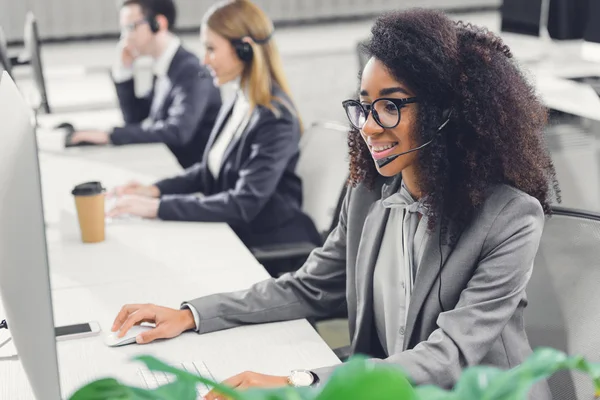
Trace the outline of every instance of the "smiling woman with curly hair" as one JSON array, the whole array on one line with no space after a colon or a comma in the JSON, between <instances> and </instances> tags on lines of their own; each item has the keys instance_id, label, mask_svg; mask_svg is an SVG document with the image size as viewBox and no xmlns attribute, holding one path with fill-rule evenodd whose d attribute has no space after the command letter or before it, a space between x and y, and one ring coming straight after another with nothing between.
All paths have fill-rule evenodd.
<instances>
[{"instance_id":1,"label":"smiling woman with curly hair","mask_svg":"<svg viewBox=\"0 0 600 400\"><path fill-rule=\"evenodd\" d=\"M532 352L524 329L523 311L527 303L525 292L552 197L558 195L554 170L542 137L547 113L500 39L488 31L468 24L453 22L441 12L419 9L382 15L375 23L367 50L371 58L361 75L359 98L342 102L353 129L350 134L351 182L339 217L339 223L322 248L314 251L299 272L259 283L248 290L199 298L184 303L182 311L153 306L124 306L114 326L127 328L151 315L158 325L141 342L176 336L188 328L203 333L249 324L304 318L324 317L345 309L348 313L352 351L402 368L415 383L452 387L465 367L482 364L505 368L517 366ZM245 372L225 382L235 387L298 385L327 380L335 366L308 371L294 371L289 378ZM532 399L551 399L547 386L541 383L532 391Z\"/></svg>"},{"instance_id":2,"label":"smiling woman with curly hair","mask_svg":"<svg viewBox=\"0 0 600 400\"><path fill-rule=\"evenodd\" d=\"M406 127L413 130L411 140L420 144L436 138L428 147L379 171L384 176L395 175L403 170L405 165L414 164L414 190L428 195L424 201L428 206L429 224L442 214L462 226L468 223L475 209L482 204L491 185L508 184L538 199L547 214L550 209L550 183L558 190L551 159L543 143L543 131L547 116L546 110L513 61L510 49L496 36L485 29L461 22L440 24L435 13L412 12L403 14L402 19L393 14L379 19L373 28L373 38L364 50L375 59L377 64L418 98L418 108L413 125ZM353 127L349 139L351 162L351 183L372 185L378 174L368 143L361 136L358 128ZM440 117L445 109L452 109L448 125L439 135L435 129L443 122ZM407 107L398 112L404 117L412 111ZM395 153L412 147L405 142Z\"/></svg>"}]
</instances>

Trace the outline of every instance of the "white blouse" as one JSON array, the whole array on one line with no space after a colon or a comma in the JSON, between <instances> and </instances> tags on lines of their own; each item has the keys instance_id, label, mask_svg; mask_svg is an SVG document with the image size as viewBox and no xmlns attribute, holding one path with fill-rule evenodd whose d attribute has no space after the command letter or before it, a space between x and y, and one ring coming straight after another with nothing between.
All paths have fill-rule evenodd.
<instances>
[{"instance_id":1,"label":"white blouse","mask_svg":"<svg viewBox=\"0 0 600 400\"><path fill-rule=\"evenodd\" d=\"M223 126L219 135L210 150L208 156L208 167L214 178L217 179L222 165L224 154L231 143L241 135L249 122L250 114L250 104L245 94L242 90L238 89L236 93L236 99L230 116Z\"/></svg>"}]
</instances>

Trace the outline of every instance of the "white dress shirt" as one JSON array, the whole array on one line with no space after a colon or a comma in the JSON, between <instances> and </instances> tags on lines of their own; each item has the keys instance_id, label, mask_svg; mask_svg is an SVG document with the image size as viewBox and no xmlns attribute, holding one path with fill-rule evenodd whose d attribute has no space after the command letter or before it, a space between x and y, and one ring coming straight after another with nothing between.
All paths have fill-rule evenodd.
<instances>
[{"instance_id":1,"label":"white dress shirt","mask_svg":"<svg viewBox=\"0 0 600 400\"><path fill-rule=\"evenodd\" d=\"M402 352L404 342L407 311L410 303L414 281L419 264L422 257L428 236L426 211L421 201L414 201L403 182L400 191L389 197L383 201L383 206L390 209L389 215L376 262L373 280L373 294L375 322L376 330L381 343L388 356ZM419 220L419 214L423 215Z\"/></svg>"},{"instance_id":2,"label":"white dress shirt","mask_svg":"<svg viewBox=\"0 0 600 400\"><path fill-rule=\"evenodd\" d=\"M238 89L236 95L237 96L230 116L223 126L219 135L209 151L208 158L208 167L214 178L218 178L224 155L231 142L236 139L242 134L248 123L250 116L250 104L243 90ZM229 110L222 110L226 112Z\"/></svg>"},{"instance_id":3,"label":"white dress shirt","mask_svg":"<svg viewBox=\"0 0 600 400\"><path fill-rule=\"evenodd\" d=\"M167 46L160 56L154 60L153 67L153 72L159 80L162 77L166 77L174 56L181 44L180 38L172 34L169 34ZM112 72L113 78L116 83L124 82L133 78L133 66L123 66L121 55L119 52L116 62L113 67Z\"/></svg>"}]
</instances>

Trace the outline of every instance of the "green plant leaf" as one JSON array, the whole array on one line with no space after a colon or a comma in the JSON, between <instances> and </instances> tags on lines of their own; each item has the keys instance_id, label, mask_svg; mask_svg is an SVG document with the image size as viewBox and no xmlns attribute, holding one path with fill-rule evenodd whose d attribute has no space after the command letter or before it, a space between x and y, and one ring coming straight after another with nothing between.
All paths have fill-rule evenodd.
<instances>
[{"instance_id":1,"label":"green plant leaf","mask_svg":"<svg viewBox=\"0 0 600 400\"><path fill-rule=\"evenodd\" d=\"M105 379L101 379L84 386L74 393L70 398L70 400L105 400L109 399L114 400L153 400L158 398L146 391L139 392L129 387L122 384L116 380L111 378L107 378Z\"/></svg>"},{"instance_id":2,"label":"green plant leaf","mask_svg":"<svg viewBox=\"0 0 600 400\"><path fill-rule=\"evenodd\" d=\"M162 400L196 400L197 396L196 391L196 384L192 382L187 382L178 380L159 387L153 390L153 392L156 396Z\"/></svg>"},{"instance_id":3,"label":"green plant leaf","mask_svg":"<svg viewBox=\"0 0 600 400\"><path fill-rule=\"evenodd\" d=\"M444 390L435 386L420 386L415 389L416 398L420 400L464 400L457 397L455 393Z\"/></svg>"},{"instance_id":4,"label":"green plant leaf","mask_svg":"<svg viewBox=\"0 0 600 400\"><path fill-rule=\"evenodd\" d=\"M456 384L453 391L456 399L465 400L479 400L483 399L491 383L500 376L503 372L497 368L485 366L478 366L476 367L472 367L463 372L459 380Z\"/></svg>"},{"instance_id":5,"label":"green plant leaf","mask_svg":"<svg viewBox=\"0 0 600 400\"><path fill-rule=\"evenodd\" d=\"M235 400L349 400L358 399L381 400L525 400L531 388L537 381L547 378L557 371L566 369L580 371L590 376L597 390L600 386L600 363L590 363L580 356L569 357L560 351L547 348L539 348L524 362L519 366L506 371L491 367L479 366L466 369L452 391L446 391L433 386L424 386L413 389L411 385L401 370L389 364L372 362L362 357L354 357L347 363L336 369L331 378L321 390L314 388L297 388L255 389L239 392L205 378L175 368L152 357L142 356L135 359L144 363L151 371L160 371L174 375L177 380L152 391L139 388L126 386L114 379L101 379L85 386L72 395L71 400L196 400L196 383L201 382L215 388L223 394Z\"/></svg>"},{"instance_id":6,"label":"green plant leaf","mask_svg":"<svg viewBox=\"0 0 600 400\"><path fill-rule=\"evenodd\" d=\"M282 387L284 388L266 389L252 389L242 392L243 400L314 400L319 391L315 388L304 388Z\"/></svg>"},{"instance_id":7,"label":"green plant leaf","mask_svg":"<svg viewBox=\"0 0 600 400\"><path fill-rule=\"evenodd\" d=\"M483 399L488 400L519 400L526 399L529 392L534 384L539 381L549 377L559 370L578 370L588 374L594 383L597 391L600 383L600 364L589 363L580 356L569 357L564 353L554 349L548 348L537 348L533 354L520 365L510 370L502 372L493 382L490 386Z\"/></svg>"},{"instance_id":8,"label":"green plant leaf","mask_svg":"<svg viewBox=\"0 0 600 400\"><path fill-rule=\"evenodd\" d=\"M404 374L399 369L388 364L378 363L373 363L361 357L355 357L342 366L336 369L323 389L317 396L316 400L337 400L358 399L381 400L395 399L408 400L416 399L414 390Z\"/></svg>"}]
</instances>

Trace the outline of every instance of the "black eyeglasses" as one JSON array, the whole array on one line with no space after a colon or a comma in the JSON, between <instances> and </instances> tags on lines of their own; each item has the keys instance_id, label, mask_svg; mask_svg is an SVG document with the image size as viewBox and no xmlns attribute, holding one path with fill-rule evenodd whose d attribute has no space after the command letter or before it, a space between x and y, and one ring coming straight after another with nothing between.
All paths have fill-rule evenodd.
<instances>
[{"instance_id":1,"label":"black eyeglasses","mask_svg":"<svg viewBox=\"0 0 600 400\"><path fill-rule=\"evenodd\" d=\"M125 35L126 34L134 32L139 26L148 23L148 19L142 19L122 26L121 31L121 36Z\"/></svg>"},{"instance_id":2,"label":"black eyeglasses","mask_svg":"<svg viewBox=\"0 0 600 400\"><path fill-rule=\"evenodd\" d=\"M350 123L357 129L362 129L367 121L369 113L372 113L376 123L383 128L388 129L396 127L399 123L401 119L401 109L408 104L419 102L417 97L411 97L402 99L394 98L382 98L376 99L372 104L363 104L356 100L347 100L342 103Z\"/></svg>"}]
</instances>

